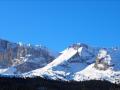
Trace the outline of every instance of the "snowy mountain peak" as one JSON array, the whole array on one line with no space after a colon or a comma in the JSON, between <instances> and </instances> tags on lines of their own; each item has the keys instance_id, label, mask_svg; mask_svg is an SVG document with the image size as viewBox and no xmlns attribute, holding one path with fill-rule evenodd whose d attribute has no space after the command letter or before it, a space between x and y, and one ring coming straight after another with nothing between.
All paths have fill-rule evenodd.
<instances>
[{"instance_id":1,"label":"snowy mountain peak","mask_svg":"<svg viewBox=\"0 0 120 90\"><path fill-rule=\"evenodd\" d=\"M105 49L101 49L101 51L100 49L96 58L95 68L101 70L106 70L110 67L111 63L111 59L112 61L111 57Z\"/></svg>"},{"instance_id":2,"label":"snowy mountain peak","mask_svg":"<svg viewBox=\"0 0 120 90\"><path fill-rule=\"evenodd\" d=\"M6 55L6 52L8 56L6 56L8 59L11 57L11 55L14 55L14 57L19 57L14 59L16 60L10 59L13 61L19 61L24 60L24 62L23 62L7 68L8 69L0 69L0 72L3 74L9 74L9 75L13 74L17 75L22 74L23 77L28 77L39 76L45 78L56 80L58 79L61 80L69 81L73 80L77 81L92 80L105 80L109 81L113 83L119 83L120 81L120 59L119 61L120 55L120 51L119 49L115 50L110 48L101 48L91 47L83 43L79 43L73 44L61 52L61 54L55 58L51 55L51 53L46 47L37 45L38 46L19 44L13 43L6 41L1 41L0 39L0 59L2 58L4 62L3 55ZM10 54L10 56L9 58L8 57Z\"/></svg>"},{"instance_id":3,"label":"snowy mountain peak","mask_svg":"<svg viewBox=\"0 0 120 90\"><path fill-rule=\"evenodd\" d=\"M67 81L72 80L78 81L91 80L105 80L109 81L113 83L120 83L117 81L120 81L119 79L120 77L120 71L116 71L112 69L115 66L111 66L111 59L113 62L116 61L116 58L113 57L113 51L112 51L108 53L109 49L105 49L95 48L89 47L88 45L77 43L72 45L66 49L55 59L50 63L45 66L45 67L34 70L27 73L24 73L23 76L40 76L46 78L55 80L59 79ZM101 66L105 66L101 71L101 68L100 70ZM115 56L118 55L118 54L114 53ZM97 64L97 69L96 66L96 62ZM99 60L103 60L102 62ZM118 53L118 51L116 52ZM120 65L116 65L118 66ZM116 67L118 68L120 67ZM104 69L105 67L106 69ZM106 67L107 65L107 68Z\"/></svg>"},{"instance_id":4,"label":"snowy mountain peak","mask_svg":"<svg viewBox=\"0 0 120 90\"><path fill-rule=\"evenodd\" d=\"M12 69L12 70L11 73L14 74L26 72L39 68L40 68L51 62L54 58L54 56L50 53L50 49L49 51L45 46L40 46L30 45L19 42L20 43L15 43L5 40L0 39L0 68L2 69L7 68L5 73L6 73L10 72L8 71ZM13 69L11 68L15 68Z\"/></svg>"},{"instance_id":5,"label":"snowy mountain peak","mask_svg":"<svg viewBox=\"0 0 120 90\"><path fill-rule=\"evenodd\" d=\"M77 49L81 47L85 48L89 48L87 47L89 46L83 43L74 43L76 44L72 44L72 45L68 47L71 47L75 49Z\"/></svg>"},{"instance_id":6,"label":"snowy mountain peak","mask_svg":"<svg viewBox=\"0 0 120 90\"><path fill-rule=\"evenodd\" d=\"M73 72L74 73L86 67L87 64L88 66L88 62L86 61L90 60L89 62L93 61L93 57L91 55L91 51L89 51L89 49L85 47L82 47L86 45L81 44L74 44L72 45L68 48L63 51L57 58L50 63L44 67L40 69L36 70L26 74L28 75L32 75L29 73L32 73L33 76L36 75L34 76L42 74L44 77L44 75L48 75L49 77L49 74L50 74L50 77L53 72L54 74L56 73L57 75L57 71L55 70L59 70L61 71L65 69L65 73L70 77L73 77L71 76ZM51 73L51 74L50 73L50 71Z\"/></svg>"},{"instance_id":7,"label":"snowy mountain peak","mask_svg":"<svg viewBox=\"0 0 120 90\"><path fill-rule=\"evenodd\" d=\"M19 47L20 46L23 46L23 43L22 42L18 42Z\"/></svg>"}]
</instances>

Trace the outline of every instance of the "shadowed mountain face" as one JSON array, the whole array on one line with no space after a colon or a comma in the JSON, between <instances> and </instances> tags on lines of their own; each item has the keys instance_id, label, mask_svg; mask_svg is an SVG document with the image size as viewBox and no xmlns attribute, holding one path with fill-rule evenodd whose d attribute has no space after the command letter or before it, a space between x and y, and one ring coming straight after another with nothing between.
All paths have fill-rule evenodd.
<instances>
[{"instance_id":1,"label":"shadowed mountain face","mask_svg":"<svg viewBox=\"0 0 120 90\"><path fill-rule=\"evenodd\" d=\"M38 68L45 66L47 63L51 62L54 58L55 57L51 55L49 51L46 47L42 46L38 45L40 46L27 45L27 44L16 43L8 42L10 41L0 39L0 68L6 68L11 66L15 66L18 70L18 71L20 70L22 72L28 71L32 69L32 70Z\"/></svg>"}]
</instances>

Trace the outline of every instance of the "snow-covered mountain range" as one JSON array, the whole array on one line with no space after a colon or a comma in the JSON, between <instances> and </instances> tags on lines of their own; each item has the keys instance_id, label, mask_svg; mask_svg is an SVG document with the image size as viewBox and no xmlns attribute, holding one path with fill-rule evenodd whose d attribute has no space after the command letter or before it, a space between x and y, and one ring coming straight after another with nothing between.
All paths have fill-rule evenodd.
<instances>
[{"instance_id":1,"label":"snow-covered mountain range","mask_svg":"<svg viewBox=\"0 0 120 90\"><path fill-rule=\"evenodd\" d=\"M32 45L28 44L16 43L8 42L10 41L0 39L0 72L3 73L12 74L10 73L17 74L22 73L37 69L38 68L39 68L43 67L49 63L53 60L54 60L54 58L56 57L52 56L51 51L50 51L45 47L41 45Z\"/></svg>"},{"instance_id":2,"label":"snow-covered mountain range","mask_svg":"<svg viewBox=\"0 0 120 90\"><path fill-rule=\"evenodd\" d=\"M43 55L44 49L42 49L43 51L37 56L39 57L34 56L34 54L26 54L26 56L27 58L24 57L26 60L23 62L3 69L2 67L0 70L1 75L15 75L23 77L32 77L39 76L44 78L56 80L73 81L95 80L105 80L109 81L113 83L120 83L120 49L118 48L101 48L91 47L85 44L81 43L77 43L70 46L63 51L56 57L54 57L51 53L46 55L47 54ZM41 47L31 47L34 48L36 50L41 50ZM47 50L45 49L46 52L50 52ZM17 59L18 61L20 60L18 59ZM31 64L28 63L30 62ZM29 68L30 66L30 70Z\"/></svg>"}]
</instances>

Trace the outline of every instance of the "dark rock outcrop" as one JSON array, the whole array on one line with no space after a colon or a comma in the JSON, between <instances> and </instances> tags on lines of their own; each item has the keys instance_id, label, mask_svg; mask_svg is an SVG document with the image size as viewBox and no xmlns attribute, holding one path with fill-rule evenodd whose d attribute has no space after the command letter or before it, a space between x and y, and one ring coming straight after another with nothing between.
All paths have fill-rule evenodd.
<instances>
[{"instance_id":1,"label":"dark rock outcrop","mask_svg":"<svg viewBox=\"0 0 120 90\"><path fill-rule=\"evenodd\" d=\"M29 60L33 62L37 62L35 60L37 59L35 58L40 59L42 58L45 62L38 63L36 64L41 64L41 66L45 66L43 64L51 62L54 58L54 56L51 56L50 52L49 51L46 47L42 46L38 46L23 44L8 42L10 41L0 39L0 68L6 68L10 66L13 66L21 64L26 61L30 61ZM38 60L41 61L43 60Z\"/></svg>"}]
</instances>

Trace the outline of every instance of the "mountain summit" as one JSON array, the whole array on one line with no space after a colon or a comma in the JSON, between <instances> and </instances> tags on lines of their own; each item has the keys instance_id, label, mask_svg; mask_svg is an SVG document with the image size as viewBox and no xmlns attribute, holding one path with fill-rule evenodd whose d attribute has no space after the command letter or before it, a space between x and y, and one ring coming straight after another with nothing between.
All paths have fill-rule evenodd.
<instances>
[{"instance_id":1,"label":"mountain summit","mask_svg":"<svg viewBox=\"0 0 120 90\"><path fill-rule=\"evenodd\" d=\"M23 77L34 77L38 76L49 79L56 80L73 81L77 81L96 80L105 80L109 81L113 83L120 83L120 59L119 61L120 55L120 49L118 48L100 48L92 47L88 45L82 43L78 43L71 45L64 50L56 57L46 48L39 46L28 45L19 43L20 44L12 43L7 41L1 40L0 46L1 50L0 53L2 53L0 57L0 58L1 61L0 64L1 69L0 70L1 75L6 75L11 76L11 75ZM12 62L14 63L12 63L6 62L6 60ZM7 63L5 64L3 69L3 62ZM18 62L20 62L16 64L14 61ZM1 57L5 57L3 58L1 58Z\"/></svg>"},{"instance_id":2,"label":"mountain summit","mask_svg":"<svg viewBox=\"0 0 120 90\"><path fill-rule=\"evenodd\" d=\"M50 52L45 46L38 45L34 45L19 43L13 43L9 41L0 39L0 64L1 72L3 72L7 74L15 74L27 72L35 69L43 67L49 63L54 59L54 57Z\"/></svg>"},{"instance_id":3,"label":"mountain summit","mask_svg":"<svg viewBox=\"0 0 120 90\"><path fill-rule=\"evenodd\" d=\"M35 76L39 76L50 79L57 80L74 81L94 80L105 80L109 81L113 83L119 83L120 81L120 69L117 64L119 62L118 59L114 58L115 57L117 57L118 53L120 53L119 50L109 49L97 48L93 48L83 44L74 44L70 46L63 51L62 52L59 56L50 63L45 66L45 67L28 72L23 74L25 76L31 77ZM115 55L115 51L116 53L117 51L116 56L112 56ZM99 60L104 60L100 62ZM117 71L116 69L117 67Z\"/></svg>"}]
</instances>

